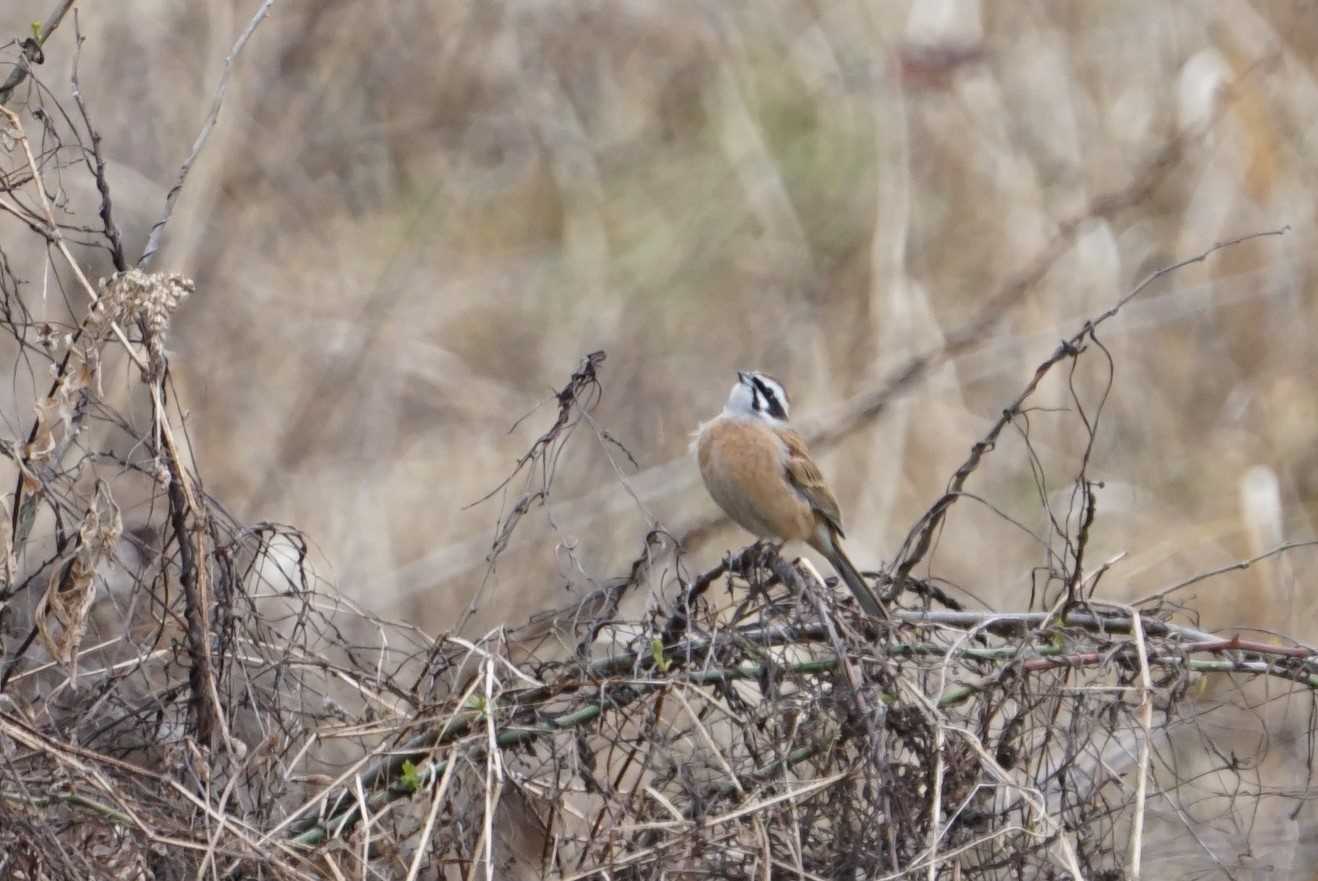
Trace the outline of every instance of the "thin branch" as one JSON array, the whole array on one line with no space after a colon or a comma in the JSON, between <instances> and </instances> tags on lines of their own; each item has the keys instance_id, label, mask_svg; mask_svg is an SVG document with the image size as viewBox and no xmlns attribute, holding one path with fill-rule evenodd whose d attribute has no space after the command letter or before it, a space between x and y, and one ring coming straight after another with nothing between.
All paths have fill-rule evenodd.
<instances>
[{"instance_id":1,"label":"thin branch","mask_svg":"<svg viewBox=\"0 0 1318 881\"><path fill-rule=\"evenodd\" d=\"M44 57L43 47L77 0L60 0L33 36L25 39L22 44L20 60L0 87L0 105L6 104L12 93L28 76L30 65L43 63Z\"/></svg>"},{"instance_id":2,"label":"thin branch","mask_svg":"<svg viewBox=\"0 0 1318 881\"><path fill-rule=\"evenodd\" d=\"M1138 606L1162 600L1177 592L1198 583L1226 573L1246 570L1259 562L1295 549L1318 546L1318 540L1304 540L1284 542L1269 550L1252 557L1219 567L1190 577L1135 600L1132 604Z\"/></svg>"},{"instance_id":3,"label":"thin branch","mask_svg":"<svg viewBox=\"0 0 1318 881\"><path fill-rule=\"evenodd\" d=\"M223 69L216 88L208 114L193 144L190 152L180 168L176 182L167 193L162 215L151 228L145 248L137 263L138 268L145 269L160 248L163 231L171 218L178 198L194 164L204 148L217 122L235 59L239 56L260 24L270 12L275 0L262 0L261 4L238 37L224 61Z\"/></svg>"},{"instance_id":4,"label":"thin branch","mask_svg":"<svg viewBox=\"0 0 1318 881\"><path fill-rule=\"evenodd\" d=\"M1207 259L1218 252L1257 239L1282 236L1291 230L1288 225L1275 229L1247 234L1216 244L1196 255L1164 267L1152 273L1106 311L1094 319L1085 322L1081 328L1058 345L1052 354L1039 364L1023 390L1004 410L989 430L972 448L968 457L956 471L943 495L925 514L909 534L894 562L893 584L900 589L931 547L933 539L947 512L960 496L966 482L978 467L984 456L993 450L1003 429L1023 414L1026 401L1031 398L1045 376L1060 362L1077 357L1083 350L1085 341L1097 327L1116 316L1123 307L1161 277Z\"/></svg>"}]
</instances>

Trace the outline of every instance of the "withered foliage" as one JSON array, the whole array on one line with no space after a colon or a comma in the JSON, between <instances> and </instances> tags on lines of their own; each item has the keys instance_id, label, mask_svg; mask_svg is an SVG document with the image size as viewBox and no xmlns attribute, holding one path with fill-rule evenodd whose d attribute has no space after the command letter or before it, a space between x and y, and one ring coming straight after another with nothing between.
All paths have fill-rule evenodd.
<instances>
[{"instance_id":1,"label":"withered foliage","mask_svg":"<svg viewBox=\"0 0 1318 881\"><path fill-rule=\"evenodd\" d=\"M754 544L706 571L692 571L687 540L656 527L629 571L572 606L478 638L431 634L357 610L311 572L307 541L292 527L237 523L208 492L186 445L184 410L173 401L166 330L191 281L127 265L92 124L84 108L68 115L41 89L0 118L0 208L46 251L68 315L35 317L33 282L17 278L0 248L0 325L12 338L18 401L6 419L23 430L2 445L9 472L0 585L0 877L19 879L152 878L846 878L903 877L1115 879L1137 875L1149 840L1192 830L1197 805L1243 798L1252 785L1248 765L1205 724L1205 678L1263 679L1292 690L1318 687L1318 662L1307 647L1219 638L1161 600L1125 607L1095 598L1108 564L1085 556L1099 511L1087 465L1113 375L1099 332L1121 303L1060 343L983 437L877 580L894 615L890 624L864 618L808 564ZM970 480L1009 429L1029 441L1032 400L1042 380L1093 357L1103 378L1095 398L1068 382L1080 441L1068 511L1054 512L1041 475L1042 555L1026 610L1005 613L966 609L947 586L921 572ZM489 549L492 567L526 518L552 497L558 459L577 432L620 447L591 416L607 378L603 353L590 354L557 390L555 419L497 491L512 498ZM93 175L102 198L99 228L77 226L51 180L78 172ZM101 246L112 269L93 285L69 246ZM1175 757L1187 736L1207 759L1190 767ZM895 376L903 387L937 358L928 357Z\"/></svg>"}]
</instances>

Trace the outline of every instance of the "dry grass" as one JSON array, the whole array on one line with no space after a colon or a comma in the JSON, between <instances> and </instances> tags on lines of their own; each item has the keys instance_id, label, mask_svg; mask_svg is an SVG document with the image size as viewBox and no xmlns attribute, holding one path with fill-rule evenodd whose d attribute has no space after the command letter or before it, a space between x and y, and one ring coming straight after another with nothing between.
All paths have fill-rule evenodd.
<instances>
[{"instance_id":1,"label":"dry grass","mask_svg":"<svg viewBox=\"0 0 1318 881\"><path fill-rule=\"evenodd\" d=\"M859 564L892 571L907 533L1056 342L1114 303L1150 271L1242 234L1290 224L1289 236L1251 241L1157 281L1100 334L1116 370L1092 447L1076 419L1109 385L1105 359L1082 358L1073 376L1050 373L1033 401L1027 445L1015 424L965 488L994 507L962 499L913 573L974 608L1022 608L1035 600L1050 507L1065 517L1078 467L1101 484L1084 568L1112 561L1097 595L1126 603L1315 532L1315 374L1311 120L1318 116L1318 29L1304 4L884 4L872 10L851 3L413 4L390 11L334 0L277 6L238 59L221 118L182 195L154 265L195 278L198 290L171 323L180 439L235 522L293 522L311 538L310 568L371 613L439 634L464 623L468 638L614 583L653 528L687 536L690 565L706 570L746 536L719 525L685 455L688 431L718 408L737 366L764 368L787 380L842 501ZM138 255L203 122L226 55L257 3L208 4L175 10L133 2L81 8L80 89L100 135L125 252ZM485 560L516 493L474 507L552 420L552 391L585 351L609 351L592 425L624 444L636 462L587 431L558 458L550 504L524 519L492 575ZM45 48L45 62L6 106L51 109L49 126L23 116L39 156L55 156L48 184L77 260L92 280L114 268L101 246L95 178L79 168L53 100L67 107L74 41L71 18ZM1314 551L1299 549L1173 592L1204 628L1318 638L1303 575ZM85 306L64 263L9 213L0 217L5 279L21 280L28 334L82 320ZM1271 735L1255 788L1291 795L1308 728L1304 707L1211 683L1202 700L1265 707L1224 724ZM1267 802L1251 825L1219 819L1212 853L1283 853L1298 868L1315 851L1306 823ZM39 362L10 344L14 378L0 397L9 442L24 440L49 380ZM133 428L151 420L122 355L109 355L105 401ZM119 501L128 535L159 513L147 480ZM23 33L55 3L23 1L0 10L0 33ZM623 602L629 620L672 599L661 573ZM67 499L80 519L101 474L88 474ZM26 577L54 552L53 537L15 562ZM1196 749L1175 743L1184 771Z\"/></svg>"}]
</instances>

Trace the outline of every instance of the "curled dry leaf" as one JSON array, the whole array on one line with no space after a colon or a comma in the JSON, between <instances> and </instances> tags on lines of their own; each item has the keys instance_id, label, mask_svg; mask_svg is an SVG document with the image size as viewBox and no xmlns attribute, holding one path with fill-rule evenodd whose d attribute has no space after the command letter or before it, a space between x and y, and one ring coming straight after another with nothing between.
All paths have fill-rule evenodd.
<instances>
[{"instance_id":1,"label":"curled dry leaf","mask_svg":"<svg viewBox=\"0 0 1318 881\"><path fill-rule=\"evenodd\" d=\"M98 480L95 493L80 527L76 547L53 572L46 592L37 605L35 616L39 635L50 654L64 666L72 684L77 685L77 652L84 634L87 617L95 598L95 576L98 564L112 558L123 528L121 513L111 494L108 484Z\"/></svg>"},{"instance_id":2,"label":"curled dry leaf","mask_svg":"<svg viewBox=\"0 0 1318 881\"><path fill-rule=\"evenodd\" d=\"M75 419L90 387L99 385L99 353L89 357L75 349L71 354L76 362L58 379L50 395L35 403L36 425L31 442L26 445L22 464L24 468L24 490L33 493L39 491L41 483L31 469L49 464L54 458L58 443L69 440L76 430Z\"/></svg>"}]
</instances>

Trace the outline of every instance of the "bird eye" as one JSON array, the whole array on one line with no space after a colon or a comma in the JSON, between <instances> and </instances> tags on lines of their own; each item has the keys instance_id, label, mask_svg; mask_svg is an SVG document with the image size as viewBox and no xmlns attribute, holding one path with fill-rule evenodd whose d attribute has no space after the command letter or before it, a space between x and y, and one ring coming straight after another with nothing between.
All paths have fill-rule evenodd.
<instances>
[{"instance_id":1,"label":"bird eye","mask_svg":"<svg viewBox=\"0 0 1318 881\"><path fill-rule=\"evenodd\" d=\"M777 419L786 420L786 412L776 393L758 376L752 375L754 398L754 408L757 412L762 410L759 404L759 397L762 395L766 404L769 415Z\"/></svg>"}]
</instances>

